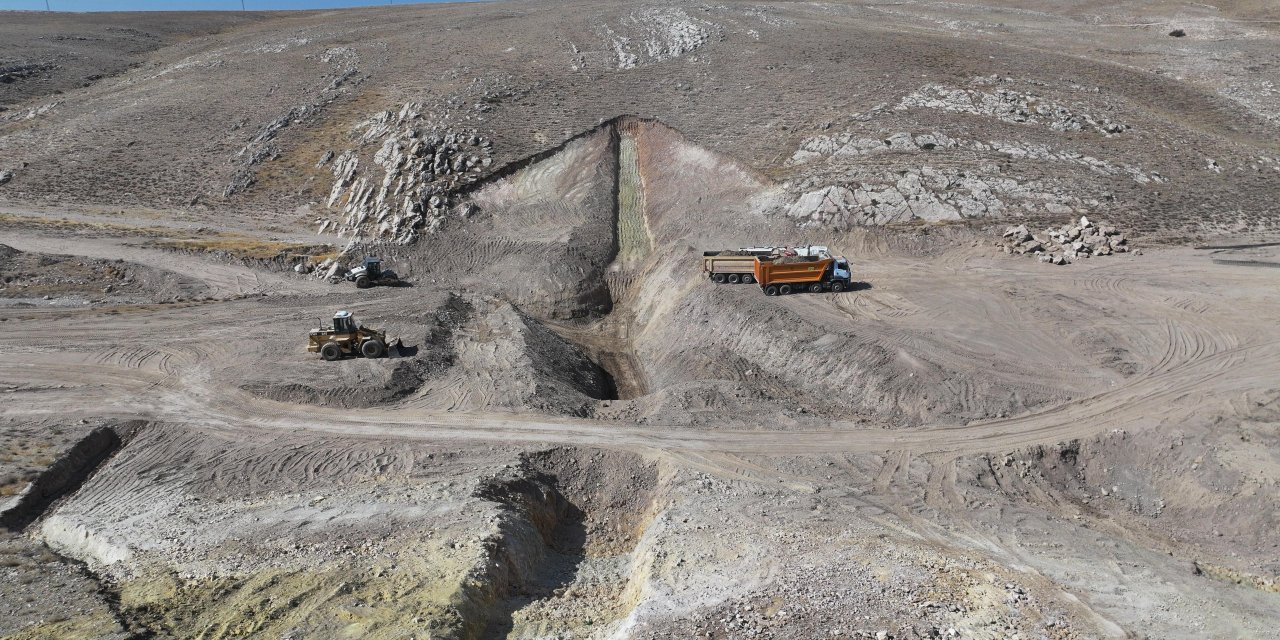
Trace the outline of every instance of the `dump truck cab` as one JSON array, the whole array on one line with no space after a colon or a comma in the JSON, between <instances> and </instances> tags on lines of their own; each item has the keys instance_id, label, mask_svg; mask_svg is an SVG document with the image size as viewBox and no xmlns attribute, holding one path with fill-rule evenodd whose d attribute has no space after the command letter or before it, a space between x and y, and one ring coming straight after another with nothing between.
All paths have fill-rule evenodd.
<instances>
[{"instance_id":1,"label":"dump truck cab","mask_svg":"<svg viewBox=\"0 0 1280 640\"><path fill-rule=\"evenodd\" d=\"M848 261L843 257L836 257L832 267L832 280L841 280L847 283L851 282L851 269Z\"/></svg>"}]
</instances>

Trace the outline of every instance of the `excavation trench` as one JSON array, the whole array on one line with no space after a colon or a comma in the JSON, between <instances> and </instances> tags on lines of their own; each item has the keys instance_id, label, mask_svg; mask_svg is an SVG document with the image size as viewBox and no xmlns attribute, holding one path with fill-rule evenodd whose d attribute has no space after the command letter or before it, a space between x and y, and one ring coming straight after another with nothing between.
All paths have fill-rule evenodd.
<instances>
[{"instance_id":1,"label":"excavation trench","mask_svg":"<svg viewBox=\"0 0 1280 640\"><path fill-rule=\"evenodd\" d=\"M637 455L588 449L560 448L522 456L518 465L508 473L484 482L476 496L501 505L498 533L486 539L486 567L473 579L463 607L467 638L541 637L561 633L601 634L628 615L641 596L647 558L640 543L655 516L664 508L664 471L656 464Z\"/></svg>"},{"instance_id":2,"label":"excavation trench","mask_svg":"<svg viewBox=\"0 0 1280 640\"><path fill-rule=\"evenodd\" d=\"M603 290L608 296L608 303L599 307L608 311L585 329L561 323L556 326L558 332L581 347L591 359L610 375L614 391L608 399L630 400L646 395L649 389L642 365L636 356L631 336L635 320L633 292L654 252L655 243L647 218L645 188L640 159L643 130L644 126L660 126L656 122L623 115L606 124L616 162L613 174L611 262L604 272Z\"/></svg>"},{"instance_id":3,"label":"excavation trench","mask_svg":"<svg viewBox=\"0 0 1280 640\"><path fill-rule=\"evenodd\" d=\"M122 445L122 440L114 429L107 427L99 427L87 434L35 478L0 514L0 526L11 531L20 532L39 519L60 499L77 491Z\"/></svg>"}]
</instances>

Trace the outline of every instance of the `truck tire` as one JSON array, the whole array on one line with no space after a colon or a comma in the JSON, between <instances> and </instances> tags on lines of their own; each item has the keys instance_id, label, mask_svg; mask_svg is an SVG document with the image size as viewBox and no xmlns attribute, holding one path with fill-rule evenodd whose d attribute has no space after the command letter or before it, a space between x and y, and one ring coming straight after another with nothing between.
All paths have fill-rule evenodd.
<instances>
[{"instance_id":1,"label":"truck tire","mask_svg":"<svg viewBox=\"0 0 1280 640\"><path fill-rule=\"evenodd\" d=\"M369 288L371 285L370 279L366 275L361 275L356 278L355 283L356 287L362 289Z\"/></svg>"},{"instance_id":2,"label":"truck tire","mask_svg":"<svg viewBox=\"0 0 1280 640\"><path fill-rule=\"evenodd\" d=\"M753 275L747 274L743 274L741 280L743 284L751 284L755 283L755 279L754 279Z\"/></svg>"},{"instance_id":3,"label":"truck tire","mask_svg":"<svg viewBox=\"0 0 1280 640\"><path fill-rule=\"evenodd\" d=\"M741 280L740 274L732 274L728 276L728 283L733 284L739 284Z\"/></svg>"},{"instance_id":4,"label":"truck tire","mask_svg":"<svg viewBox=\"0 0 1280 640\"><path fill-rule=\"evenodd\" d=\"M376 338L364 341L361 345L361 354L367 358L376 358L381 356L384 352L385 348L382 342Z\"/></svg>"},{"instance_id":5,"label":"truck tire","mask_svg":"<svg viewBox=\"0 0 1280 640\"><path fill-rule=\"evenodd\" d=\"M715 273L712 277L714 281L718 284L724 284L726 281L726 275L722 273Z\"/></svg>"},{"instance_id":6,"label":"truck tire","mask_svg":"<svg viewBox=\"0 0 1280 640\"><path fill-rule=\"evenodd\" d=\"M779 287L779 295L789 295L792 291L792 287L788 284L784 284Z\"/></svg>"},{"instance_id":7,"label":"truck tire","mask_svg":"<svg viewBox=\"0 0 1280 640\"><path fill-rule=\"evenodd\" d=\"M814 283L809 286L809 291L812 293L822 293L823 288L821 283Z\"/></svg>"},{"instance_id":8,"label":"truck tire","mask_svg":"<svg viewBox=\"0 0 1280 640\"><path fill-rule=\"evenodd\" d=\"M335 342L327 342L320 348L320 353L323 359L327 361L335 361L341 358L342 354L342 348Z\"/></svg>"},{"instance_id":9,"label":"truck tire","mask_svg":"<svg viewBox=\"0 0 1280 640\"><path fill-rule=\"evenodd\" d=\"M846 287L844 282L838 280L831 283L831 291L835 293L839 293L844 291Z\"/></svg>"},{"instance_id":10,"label":"truck tire","mask_svg":"<svg viewBox=\"0 0 1280 640\"><path fill-rule=\"evenodd\" d=\"M778 290L777 286L773 285L769 285L764 288L765 295L770 296L774 296L778 295Z\"/></svg>"}]
</instances>

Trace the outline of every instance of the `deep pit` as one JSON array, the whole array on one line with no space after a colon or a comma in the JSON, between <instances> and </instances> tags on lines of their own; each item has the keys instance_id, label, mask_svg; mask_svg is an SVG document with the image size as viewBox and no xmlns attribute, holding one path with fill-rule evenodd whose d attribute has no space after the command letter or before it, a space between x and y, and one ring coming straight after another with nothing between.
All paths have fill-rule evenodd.
<instances>
[{"instance_id":1,"label":"deep pit","mask_svg":"<svg viewBox=\"0 0 1280 640\"><path fill-rule=\"evenodd\" d=\"M594 638L624 618L637 603L645 563L651 560L636 552L650 522L664 509L667 474L661 465L634 454L592 449L560 448L523 455L511 471L483 482L476 496L503 505L499 534L486 542L491 561L470 596L476 611L468 628L470 637L491 638L527 637L538 628L578 629Z\"/></svg>"}]
</instances>

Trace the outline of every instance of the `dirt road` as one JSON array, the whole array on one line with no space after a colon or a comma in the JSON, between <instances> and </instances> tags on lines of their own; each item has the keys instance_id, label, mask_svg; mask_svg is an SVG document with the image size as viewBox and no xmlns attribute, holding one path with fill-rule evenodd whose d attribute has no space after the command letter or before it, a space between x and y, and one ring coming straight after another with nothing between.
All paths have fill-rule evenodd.
<instances>
[{"instance_id":1,"label":"dirt road","mask_svg":"<svg viewBox=\"0 0 1280 640\"><path fill-rule=\"evenodd\" d=\"M1215 264L1191 251L1176 250L1118 264L1081 265L1069 280L1038 272L1030 262L1008 261L1001 269L977 257L979 268L884 262L869 267L878 289L861 293L855 302L828 296L796 297L786 300L810 313L839 315L893 303L876 293L894 284L880 275L928 271L935 296L911 299L931 317L930 303L946 303L950 292L980 285L999 288L1004 280L1041 288L1039 296L1126 290L1124 314L1104 323L1152 344L1142 371L1097 393L1029 414L959 425L935 424L909 429L836 422L824 429L728 430L660 425L630 426L587 420L476 412L456 413L392 407L352 411L274 402L240 389L222 372L255 342L254 332L292 317L250 301L201 304L193 307L111 313L93 309L41 313L39 322L23 321L24 309L5 312L16 316L0 339L9 355L0 365L0 379L11 388L47 388L29 403L19 394L5 411L9 416L63 414L186 423L208 429L306 431L383 439L511 441L584 444L682 451L770 454L906 451L916 455L1002 452L1037 444L1051 444L1112 429L1142 430L1170 420L1217 396L1270 387L1280 366L1280 336L1265 320L1276 301L1270 272ZM121 246L109 241L70 243L9 234L0 241L24 249L99 257L116 256L201 278L218 292L287 296L333 292L333 287L316 281L215 263L188 256ZM1213 285L1214 281L1231 284L1218 295L1231 299L1211 308L1189 307L1187 289ZM949 326L997 323L982 307L948 306L945 317ZM1178 271L1183 290L1140 284L1173 264L1191 264ZM891 316L879 316L885 341L895 339ZM304 304L319 309L333 305L324 297ZM293 327L299 345L305 324ZM110 408L85 401L94 396Z\"/></svg>"}]
</instances>

